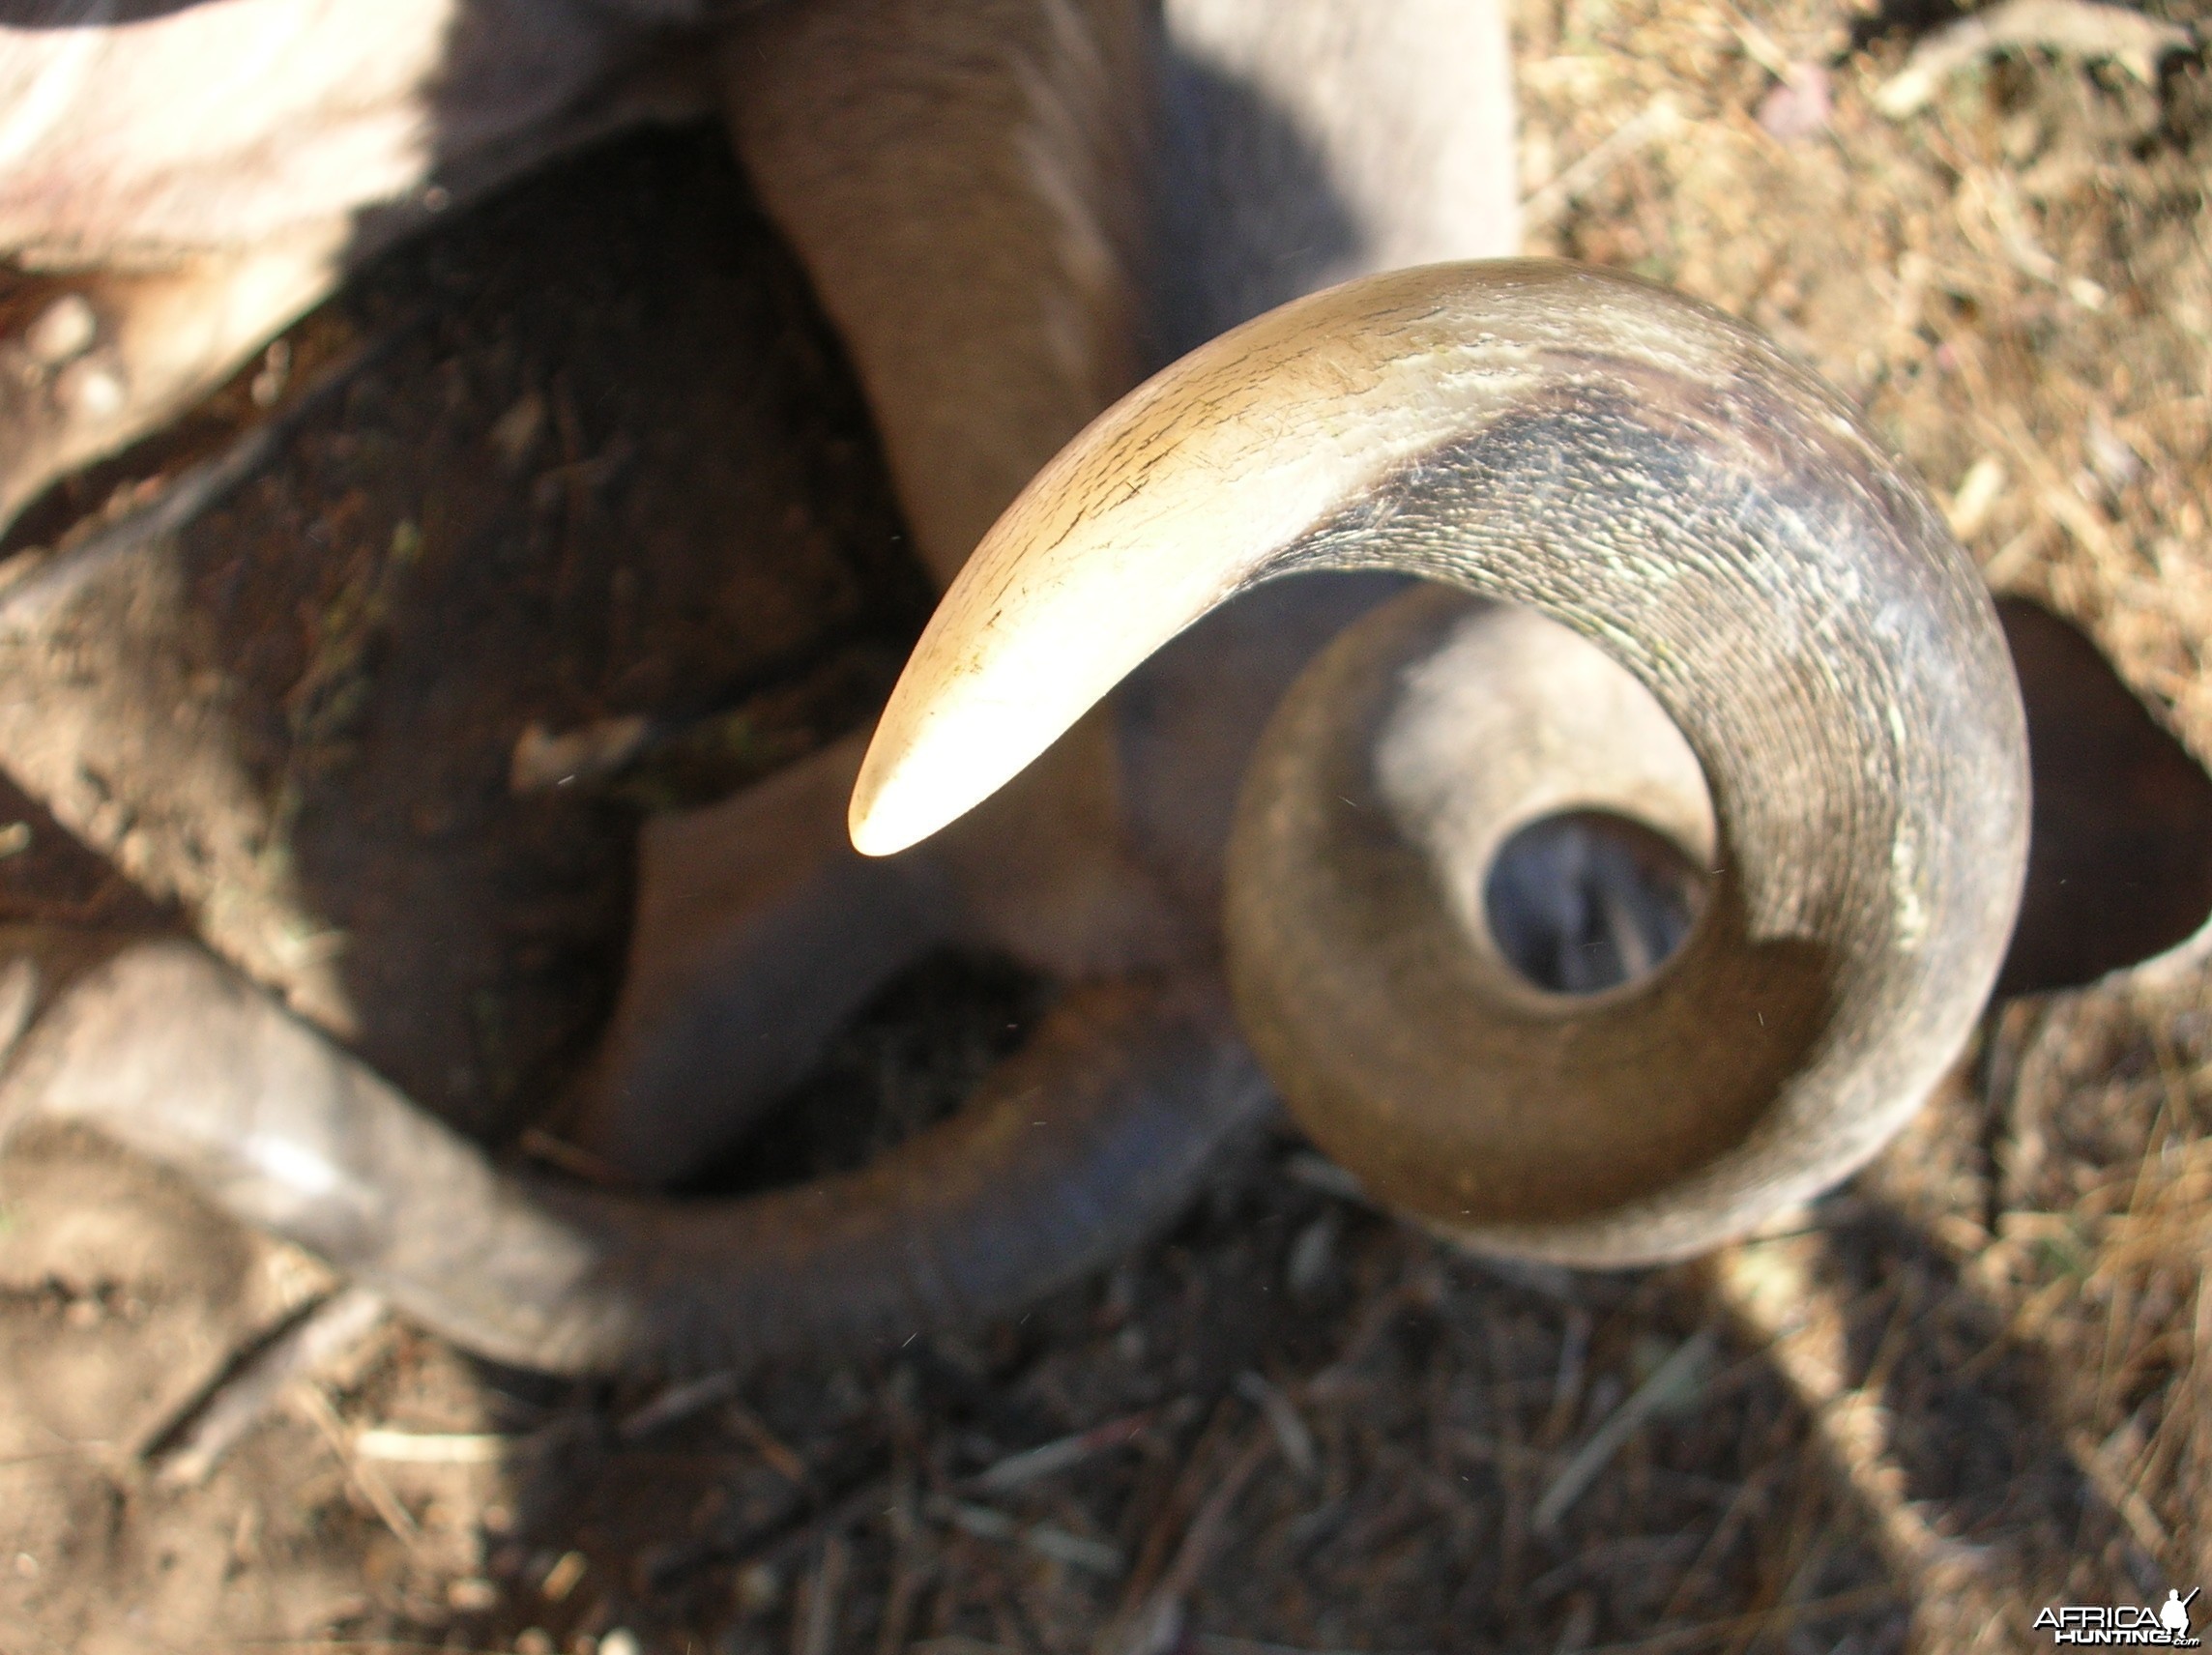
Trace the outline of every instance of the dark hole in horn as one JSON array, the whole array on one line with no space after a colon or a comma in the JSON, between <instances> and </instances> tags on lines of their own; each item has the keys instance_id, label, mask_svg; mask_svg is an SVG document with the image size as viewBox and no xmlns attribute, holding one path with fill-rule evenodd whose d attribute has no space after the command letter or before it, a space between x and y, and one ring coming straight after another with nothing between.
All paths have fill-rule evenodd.
<instances>
[{"instance_id":1,"label":"dark hole in horn","mask_svg":"<svg viewBox=\"0 0 2212 1655\"><path fill-rule=\"evenodd\" d=\"M1671 839L1636 821L1611 812L1585 809L1544 816L1519 828L1501 846L1485 882L1485 913L1502 957L1532 985L1551 994L1591 996L1647 977L1681 945L1704 904L1704 876Z\"/></svg>"}]
</instances>

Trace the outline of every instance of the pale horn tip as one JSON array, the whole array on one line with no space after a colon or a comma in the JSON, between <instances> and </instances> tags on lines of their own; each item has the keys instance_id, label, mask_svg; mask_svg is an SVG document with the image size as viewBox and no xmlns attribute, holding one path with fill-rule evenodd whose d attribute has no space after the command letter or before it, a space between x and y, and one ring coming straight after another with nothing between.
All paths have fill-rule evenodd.
<instances>
[{"instance_id":1,"label":"pale horn tip","mask_svg":"<svg viewBox=\"0 0 2212 1655\"><path fill-rule=\"evenodd\" d=\"M852 845L863 856L878 857L891 856L929 836L967 808L967 804L948 805L930 795L943 793L943 788L928 785L933 778L931 766L909 766L907 749L888 750L881 731L869 747L847 812Z\"/></svg>"},{"instance_id":2,"label":"pale horn tip","mask_svg":"<svg viewBox=\"0 0 2212 1655\"><path fill-rule=\"evenodd\" d=\"M928 838L992 796L1037 756L1096 699L1095 695L1069 697L1065 683L1042 689L1027 703L1008 704L991 696L965 692L958 679L975 676L932 670L926 639L885 710L857 777L847 818L852 844L865 857L888 857Z\"/></svg>"},{"instance_id":3,"label":"pale horn tip","mask_svg":"<svg viewBox=\"0 0 2212 1655\"><path fill-rule=\"evenodd\" d=\"M1161 371L1096 419L1037 475L979 543L924 631L888 706L859 778L849 822L857 850L888 856L935 832L1001 788L1173 635L1255 580L1268 558L1455 435L1470 392L1523 373L1525 349L1501 363L1482 359L1484 311L1462 314L1501 282L1528 284L1528 268L1455 266L1397 273L1298 300L1223 335Z\"/></svg>"}]
</instances>

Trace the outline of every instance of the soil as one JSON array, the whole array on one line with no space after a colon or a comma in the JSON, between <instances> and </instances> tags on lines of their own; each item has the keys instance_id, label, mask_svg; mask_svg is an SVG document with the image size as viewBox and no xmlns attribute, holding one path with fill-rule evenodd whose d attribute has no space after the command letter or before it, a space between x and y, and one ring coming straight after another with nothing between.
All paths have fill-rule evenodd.
<instances>
[{"instance_id":1,"label":"soil","mask_svg":"<svg viewBox=\"0 0 2212 1655\"><path fill-rule=\"evenodd\" d=\"M1287 1134L1254 1145L1173 1236L1017 1321L837 1367L797 1365L686 1387L562 1384L484 1366L388 1315L293 1365L221 1453L206 1423L302 1331L332 1324L340 1283L86 1138L41 1131L0 1161L0 1653L134 1650L992 1651L1852 1650L2045 1647L2044 1605L2156 1602L2212 1577L2212 948L2201 941L2090 990L2003 1004L1908 1137L1848 1187L1757 1238L1678 1269L1604 1276L1480 1264L1376 1212ZM928 609L858 394L793 263L763 224L712 130L635 133L570 160L393 252L170 432L54 490L0 547L0 593L45 580L59 595L38 644L9 643L0 728L0 917L189 926L463 1128L527 1154L609 1004L642 814L720 796L866 719ZM1988 53L1895 119L1874 102L1936 16L1657 0L1525 0L1518 22L1532 248L1633 267L1746 315L1834 379L1926 479L1998 589L2032 593L2081 624L2200 761L2212 748L2212 250L2204 231L2212 78L2192 50L2144 65L2030 44ZM1048 991L994 961L946 956L895 984L846 1036L744 1177L826 1166L945 1110L1033 1020ZM532 728L611 757L514 785ZM191 487L207 497L184 527L115 543L136 508Z\"/></svg>"}]
</instances>

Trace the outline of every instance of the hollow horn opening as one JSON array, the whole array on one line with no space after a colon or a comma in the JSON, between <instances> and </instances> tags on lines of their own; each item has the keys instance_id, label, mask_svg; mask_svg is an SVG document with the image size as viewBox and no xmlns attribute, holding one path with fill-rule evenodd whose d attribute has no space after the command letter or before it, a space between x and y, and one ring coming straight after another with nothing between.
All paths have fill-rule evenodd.
<instances>
[{"instance_id":1,"label":"hollow horn opening","mask_svg":"<svg viewBox=\"0 0 2212 1655\"><path fill-rule=\"evenodd\" d=\"M1632 818L1599 809L1579 809L1542 817L1518 829L1500 846L1484 880L1484 912L1489 939L1524 979L1540 991L1576 998L1639 985L1677 951L1703 906L1706 878L1678 846Z\"/></svg>"}]
</instances>

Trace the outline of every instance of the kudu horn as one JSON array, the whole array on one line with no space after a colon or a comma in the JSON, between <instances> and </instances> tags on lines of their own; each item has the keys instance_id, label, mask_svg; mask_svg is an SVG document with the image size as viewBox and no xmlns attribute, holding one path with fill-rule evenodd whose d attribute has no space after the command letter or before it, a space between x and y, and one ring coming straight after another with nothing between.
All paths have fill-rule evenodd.
<instances>
[{"instance_id":1,"label":"kudu horn","mask_svg":"<svg viewBox=\"0 0 2212 1655\"><path fill-rule=\"evenodd\" d=\"M514 1365L564 1373L740 1369L782 1354L843 1353L1014 1310L1135 1245L1180 1211L1226 1137L1265 1110L1267 1097L1211 983L1132 982L1075 991L1055 1007L1025 1050L994 1071L964 1110L861 1171L755 1197L684 1203L504 1171L334 1043L194 944L17 928L0 938L0 1140L34 1120L80 1124L182 1176L235 1217L311 1250L468 1350Z\"/></svg>"},{"instance_id":2,"label":"kudu horn","mask_svg":"<svg viewBox=\"0 0 2212 1655\"><path fill-rule=\"evenodd\" d=\"M1167 639L1245 589L1302 569L1395 567L1543 613L1600 646L1656 697L1701 765L1712 806L1712 884L1702 919L1676 955L1639 986L1583 1001L1534 995L1486 960L1438 837L1392 809L1374 774L1375 738L1404 700L1397 655L1351 644L1317 662L1282 709L1247 777L1228 866L1228 972L1243 1031L1302 1125L1380 1196L1470 1245L1592 1265L1665 1260L1711 1245L1841 1178L1876 1152L1955 1059L1997 974L2022 887L2029 803L2022 705L1988 595L1938 517L1831 392L1721 313L1633 278L1561 264L1505 261L1404 270L1298 300L1209 343L1120 401L1054 460L985 537L927 628L881 721L851 809L856 844L885 854L921 838L991 793ZM1495 848L1496 831L1459 833L1460 847Z\"/></svg>"}]
</instances>

